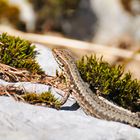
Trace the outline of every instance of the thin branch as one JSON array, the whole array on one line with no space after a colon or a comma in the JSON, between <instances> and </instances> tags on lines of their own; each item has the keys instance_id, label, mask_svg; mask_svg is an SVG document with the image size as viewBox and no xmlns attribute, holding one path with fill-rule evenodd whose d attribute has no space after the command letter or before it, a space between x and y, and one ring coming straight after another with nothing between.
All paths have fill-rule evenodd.
<instances>
[{"instance_id":1,"label":"thin branch","mask_svg":"<svg viewBox=\"0 0 140 140\"><path fill-rule=\"evenodd\" d=\"M46 45L51 45L48 47L54 47L54 46L58 47L58 45L61 49L61 47L65 48L64 47L72 49L77 49L83 51L88 51L98 53L111 55L124 58L134 58L132 59L140 61L140 54L135 54L135 52L127 50L116 48L113 46L107 46L95 44L82 41L74 40L75 39L70 39L62 37L59 37L47 35L42 35L30 33L24 33L20 31L16 30L6 26L0 26L0 32L8 32L8 34L16 36L20 36L22 38L29 40L33 42L40 43Z\"/></svg>"}]
</instances>

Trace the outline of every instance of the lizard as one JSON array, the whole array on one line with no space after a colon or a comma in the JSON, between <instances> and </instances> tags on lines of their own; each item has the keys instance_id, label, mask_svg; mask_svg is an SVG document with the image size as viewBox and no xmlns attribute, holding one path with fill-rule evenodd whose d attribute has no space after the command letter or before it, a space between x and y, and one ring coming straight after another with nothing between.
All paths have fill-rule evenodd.
<instances>
[{"instance_id":1,"label":"lizard","mask_svg":"<svg viewBox=\"0 0 140 140\"><path fill-rule=\"evenodd\" d=\"M123 123L128 124L132 126L140 128L140 119L139 115L121 107L96 94L97 93L93 93L92 91L87 84L88 83L85 83L81 77L76 65L76 61L72 54L69 50L65 49L58 49L56 48L52 50L54 57L58 64L60 68L66 77L66 78L70 84L69 89L70 87L70 92L68 92L65 96L63 103L64 104L68 98L71 93L79 105L83 110L86 114L100 119L104 119L110 121L114 121Z\"/></svg>"}]
</instances>

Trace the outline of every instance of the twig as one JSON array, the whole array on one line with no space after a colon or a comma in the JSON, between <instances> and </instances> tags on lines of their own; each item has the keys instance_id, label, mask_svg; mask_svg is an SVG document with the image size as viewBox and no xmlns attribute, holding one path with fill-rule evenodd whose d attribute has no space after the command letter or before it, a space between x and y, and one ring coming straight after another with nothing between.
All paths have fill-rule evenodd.
<instances>
[{"instance_id":1,"label":"twig","mask_svg":"<svg viewBox=\"0 0 140 140\"><path fill-rule=\"evenodd\" d=\"M0 32L9 32L7 33L16 36L20 36L22 38L29 40L33 42L39 43L47 45L54 45L48 47L55 47L53 46L60 47L64 47L72 49L77 49L79 53L79 50L84 51L94 52L98 53L111 55L120 57L125 58L131 58L135 52L127 50L116 48L112 46L109 47L109 46L100 45L86 42L76 40L72 39L65 38L63 37L59 37L47 35L42 35L30 33L24 33L20 31L16 30L6 26L0 26ZM134 54L136 55L132 58L135 60L136 60L140 61L140 54Z\"/></svg>"}]
</instances>

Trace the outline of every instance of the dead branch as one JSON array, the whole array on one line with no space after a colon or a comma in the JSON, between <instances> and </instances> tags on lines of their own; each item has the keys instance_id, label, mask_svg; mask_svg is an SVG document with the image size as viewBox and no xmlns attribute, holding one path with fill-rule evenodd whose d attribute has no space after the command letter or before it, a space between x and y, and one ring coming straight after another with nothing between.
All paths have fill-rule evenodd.
<instances>
[{"instance_id":1,"label":"dead branch","mask_svg":"<svg viewBox=\"0 0 140 140\"><path fill-rule=\"evenodd\" d=\"M77 50L93 52L97 53L106 54L113 56L115 56L125 58L132 58L132 56L134 60L136 60L140 61L140 54L135 54L135 52L127 50L116 48L112 46L107 46L95 44L90 43L76 40L72 39L65 38L63 37L59 37L47 35L42 35L30 33L24 33L20 31L16 30L6 26L2 26L1 24L0 28L0 32L8 32L8 34L16 36L20 36L20 37L33 42L40 43L46 45L52 45L48 47L55 47L53 46L60 47L64 47L72 49L77 49Z\"/></svg>"}]
</instances>

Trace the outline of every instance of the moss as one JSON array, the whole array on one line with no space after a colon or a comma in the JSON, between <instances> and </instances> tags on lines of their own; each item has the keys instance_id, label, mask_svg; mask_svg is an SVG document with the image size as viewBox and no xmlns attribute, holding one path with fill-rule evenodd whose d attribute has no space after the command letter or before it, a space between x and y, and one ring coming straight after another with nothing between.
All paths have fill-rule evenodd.
<instances>
[{"instance_id":1,"label":"moss","mask_svg":"<svg viewBox=\"0 0 140 140\"><path fill-rule=\"evenodd\" d=\"M24 68L28 70L33 73L35 73L42 74L43 72L39 65L36 61L35 58L38 53L33 49L35 49L35 45L30 45L32 44L28 41L21 39L18 37L10 36L5 33L4 33L0 35L0 62L11 66L17 68Z\"/></svg>"},{"instance_id":2,"label":"moss","mask_svg":"<svg viewBox=\"0 0 140 140\"><path fill-rule=\"evenodd\" d=\"M60 108L60 101L59 103L58 99L55 98L54 95L51 94L51 92L45 92L40 94L32 93L25 93L25 94L21 96L26 102L33 104L41 104L45 105L49 107L52 107L58 109Z\"/></svg>"},{"instance_id":3,"label":"moss","mask_svg":"<svg viewBox=\"0 0 140 140\"><path fill-rule=\"evenodd\" d=\"M137 102L140 98L140 85L139 81L135 79L133 81L131 74L129 73L124 74L123 67L119 65L120 66L112 66L108 63L103 61L102 58L98 59L94 56L88 57L86 56L81 59L81 60L77 62L77 66L81 75L81 76L84 80L84 81L89 83L91 89L95 92L98 90L100 95L101 95L113 101L117 104L125 108L129 109L133 111L140 111L140 104L137 103Z\"/></svg>"},{"instance_id":4,"label":"moss","mask_svg":"<svg viewBox=\"0 0 140 140\"><path fill-rule=\"evenodd\" d=\"M35 58L38 53L33 49L35 49L35 45L30 45L32 44L28 41L21 39L18 37L10 36L5 33L4 33L0 35L0 63L3 63L11 66L17 68L27 69L29 71L33 74L41 74L41 76L44 76L44 73L37 62L36 62ZM60 107L60 102L49 92L45 92L41 94L30 93L26 93L23 95L20 96L26 101L32 104L42 104L47 106L52 107L59 109Z\"/></svg>"}]
</instances>

